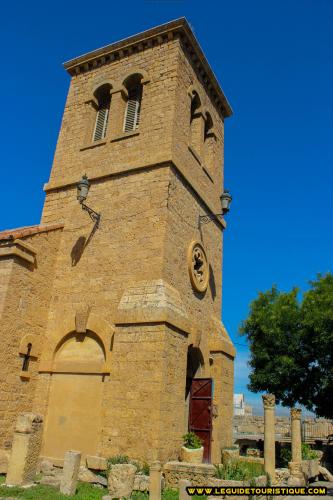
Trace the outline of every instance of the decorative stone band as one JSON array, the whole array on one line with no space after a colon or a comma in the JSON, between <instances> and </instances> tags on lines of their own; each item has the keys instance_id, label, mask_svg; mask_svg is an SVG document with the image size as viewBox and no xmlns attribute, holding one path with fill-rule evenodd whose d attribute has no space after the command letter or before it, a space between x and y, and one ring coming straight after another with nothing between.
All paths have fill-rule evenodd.
<instances>
[{"instance_id":1,"label":"decorative stone band","mask_svg":"<svg viewBox=\"0 0 333 500\"><path fill-rule=\"evenodd\" d=\"M290 411L291 419L294 420L300 420L301 418L301 409L297 408L292 408Z\"/></svg>"},{"instance_id":2,"label":"decorative stone band","mask_svg":"<svg viewBox=\"0 0 333 500\"><path fill-rule=\"evenodd\" d=\"M116 326L147 323L165 323L170 325L188 335L188 342L202 350L203 339L194 322L190 320L180 294L177 290L162 279L156 280L147 280L138 282L124 291L123 295L119 303L118 308L114 322ZM207 349L211 352L223 352L235 358L235 349L221 322L212 319L210 327L210 335L204 338L207 340Z\"/></svg>"},{"instance_id":3,"label":"decorative stone band","mask_svg":"<svg viewBox=\"0 0 333 500\"><path fill-rule=\"evenodd\" d=\"M275 395L271 394L264 394L262 397L263 402L265 410L266 409L271 408L273 409L275 406Z\"/></svg>"},{"instance_id":4,"label":"decorative stone band","mask_svg":"<svg viewBox=\"0 0 333 500\"><path fill-rule=\"evenodd\" d=\"M217 213L220 209L218 192L216 190L216 205L212 204L209 198L203 192L195 176L179 161L168 156L162 161L155 161L150 164L143 160L137 159L131 162L123 162L108 164L104 167L100 166L98 175L88 173L90 181L94 182L127 173L137 173L139 169L147 171L152 169L167 168L171 168L187 182L193 189L199 198L206 210L207 214ZM60 189L65 189L76 188L77 181L76 177L64 177L53 179L48 183L44 185L44 191L48 192ZM221 229L225 229L227 226L226 220L218 218L215 222Z\"/></svg>"},{"instance_id":5,"label":"decorative stone band","mask_svg":"<svg viewBox=\"0 0 333 500\"><path fill-rule=\"evenodd\" d=\"M11 257L15 257L22 261L22 260L27 262L30 264L34 264L35 262L36 251L34 250L32 246L20 240L17 239L11 242L6 241L6 243L0 246L0 258Z\"/></svg>"}]
</instances>

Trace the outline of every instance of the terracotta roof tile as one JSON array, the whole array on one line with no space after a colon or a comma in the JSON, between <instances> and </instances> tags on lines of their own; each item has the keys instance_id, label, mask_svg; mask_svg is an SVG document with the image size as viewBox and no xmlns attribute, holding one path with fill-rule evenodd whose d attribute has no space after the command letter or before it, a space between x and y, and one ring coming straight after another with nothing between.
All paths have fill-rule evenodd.
<instances>
[{"instance_id":1,"label":"terracotta roof tile","mask_svg":"<svg viewBox=\"0 0 333 500\"><path fill-rule=\"evenodd\" d=\"M47 225L39 225L23 227L9 230L5 230L0 232L0 240L8 240L21 238L32 235L40 233L47 232L58 229L62 229L64 226L64 224L51 224Z\"/></svg>"}]
</instances>

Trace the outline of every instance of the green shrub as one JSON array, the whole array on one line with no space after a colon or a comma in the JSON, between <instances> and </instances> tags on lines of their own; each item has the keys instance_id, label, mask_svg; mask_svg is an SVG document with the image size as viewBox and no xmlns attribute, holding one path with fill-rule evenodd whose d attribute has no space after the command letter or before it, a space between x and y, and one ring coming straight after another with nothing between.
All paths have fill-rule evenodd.
<instances>
[{"instance_id":1,"label":"green shrub","mask_svg":"<svg viewBox=\"0 0 333 500\"><path fill-rule=\"evenodd\" d=\"M231 460L225 465L220 464L215 466L215 477L220 479L242 481L247 481L264 474L264 469L262 464L254 462L246 462L235 460Z\"/></svg>"},{"instance_id":2,"label":"green shrub","mask_svg":"<svg viewBox=\"0 0 333 500\"><path fill-rule=\"evenodd\" d=\"M318 457L318 455L316 451L311 449L311 447L306 443L302 443L302 448L301 446L302 452L302 460L308 460L317 459Z\"/></svg>"},{"instance_id":3,"label":"green shrub","mask_svg":"<svg viewBox=\"0 0 333 500\"><path fill-rule=\"evenodd\" d=\"M194 433L193 432L189 432L183 436L184 444L185 447L191 449L197 449L202 447L202 442L200 438Z\"/></svg>"},{"instance_id":4,"label":"green shrub","mask_svg":"<svg viewBox=\"0 0 333 500\"><path fill-rule=\"evenodd\" d=\"M114 456L107 459L107 464L109 465L122 464L126 464L130 463L130 460L128 456L118 455Z\"/></svg>"},{"instance_id":5,"label":"green shrub","mask_svg":"<svg viewBox=\"0 0 333 500\"><path fill-rule=\"evenodd\" d=\"M100 474L106 477L107 477L110 472L112 465L119 464L131 464L137 467L137 473L147 475L149 475L149 466L147 463L143 463L143 464L135 460L131 460L128 456L122 455L115 455L117 456L109 457L107 460L107 470L105 471L101 471Z\"/></svg>"},{"instance_id":6,"label":"green shrub","mask_svg":"<svg viewBox=\"0 0 333 500\"><path fill-rule=\"evenodd\" d=\"M302 443L301 447L302 453L302 460L308 460L317 459L318 455L316 451L311 449L311 447L306 443ZM290 447L283 447L281 450L280 454L280 458L281 466L283 467L287 467L289 462L292 460L292 453Z\"/></svg>"},{"instance_id":7,"label":"green shrub","mask_svg":"<svg viewBox=\"0 0 333 500\"><path fill-rule=\"evenodd\" d=\"M280 453L280 463L282 467L288 467L288 464L291 460L291 451L290 447L282 447Z\"/></svg>"},{"instance_id":8,"label":"green shrub","mask_svg":"<svg viewBox=\"0 0 333 500\"><path fill-rule=\"evenodd\" d=\"M137 473L149 476L150 474L150 469L149 464L145 462L143 463L138 462L134 460L130 460L129 462L137 467Z\"/></svg>"}]
</instances>

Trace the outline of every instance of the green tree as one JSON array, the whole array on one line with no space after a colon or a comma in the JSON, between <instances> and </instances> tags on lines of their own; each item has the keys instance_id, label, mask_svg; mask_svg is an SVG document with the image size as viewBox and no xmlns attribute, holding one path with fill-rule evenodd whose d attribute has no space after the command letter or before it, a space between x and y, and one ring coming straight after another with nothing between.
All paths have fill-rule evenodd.
<instances>
[{"instance_id":1,"label":"green tree","mask_svg":"<svg viewBox=\"0 0 333 500\"><path fill-rule=\"evenodd\" d=\"M311 288L303 294L302 300L298 301L298 289L296 288L289 292L279 292L274 285L270 291L262 293L251 303L248 318L241 323L240 332L247 337L250 349L250 380L249 389L254 392L266 391L275 394L277 402L285 406L291 407L298 403L321 416L329 418L333 418L333 275L329 273L323 276L318 275L317 280L310 282Z\"/></svg>"}]
</instances>

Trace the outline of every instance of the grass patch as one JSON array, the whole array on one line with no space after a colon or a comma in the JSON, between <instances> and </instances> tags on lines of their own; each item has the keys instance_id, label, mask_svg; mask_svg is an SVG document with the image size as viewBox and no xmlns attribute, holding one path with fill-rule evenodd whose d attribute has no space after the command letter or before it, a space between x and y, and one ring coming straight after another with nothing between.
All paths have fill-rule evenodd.
<instances>
[{"instance_id":1,"label":"grass patch","mask_svg":"<svg viewBox=\"0 0 333 500\"><path fill-rule=\"evenodd\" d=\"M230 460L226 465L215 465L215 477L226 480L247 481L251 480L254 478L265 474L263 465L259 463L253 462L246 462L234 460Z\"/></svg>"},{"instance_id":2,"label":"grass patch","mask_svg":"<svg viewBox=\"0 0 333 500\"><path fill-rule=\"evenodd\" d=\"M54 487L46 485L39 485L26 489L18 487L13 487L9 488L5 486L0 486L0 496L6 497L7 496L14 497L21 500L72 500L101 500L103 496L107 494L106 489L100 489L95 487L88 483L78 483L77 493L72 496L63 495Z\"/></svg>"},{"instance_id":3,"label":"grass patch","mask_svg":"<svg viewBox=\"0 0 333 500\"><path fill-rule=\"evenodd\" d=\"M17 487L9 488L3 485L6 476L0 476L0 497L5 497L9 496L21 500L101 500L103 496L108 494L106 489L97 488L88 483L78 483L78 488L76 494L72 496L63 495L54 487L46 485L37 485L28 489ZM178 490L169 488L162 491L162 500L178 500L179 496ZM149 500L149 496L148 493L138 492L133 492L131 498L134 500ZM194 496L193 499L203 500L207 497L201 496Z\"/></svg>"}]
</instances>

